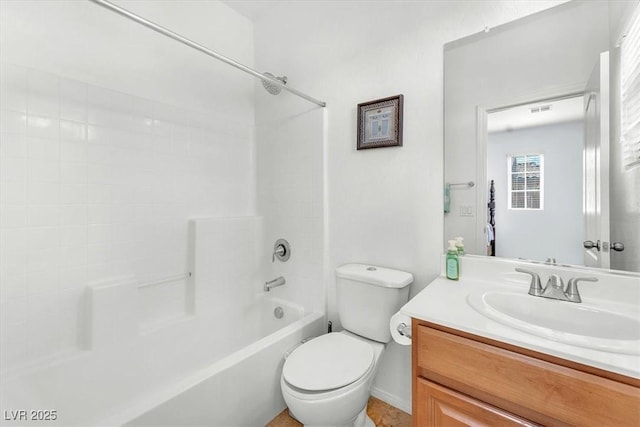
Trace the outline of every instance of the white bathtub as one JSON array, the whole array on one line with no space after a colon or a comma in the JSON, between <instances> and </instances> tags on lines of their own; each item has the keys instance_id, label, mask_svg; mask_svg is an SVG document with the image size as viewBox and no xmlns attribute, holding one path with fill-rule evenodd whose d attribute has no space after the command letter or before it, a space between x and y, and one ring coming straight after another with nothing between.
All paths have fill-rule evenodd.
<instances>
[{"instance_id":1,"label":"white bathtub","mask_svg":"<svg viewBox=\"0 0 640 427\"><path fill-rule=\"evenodd\" d=\"M124 419L130 419L131 415L142 414L126 423L126 426L243 426L252 427L264 425L286 407L280 391L280 379L285 353L295 347L304 339L324 333L324 315L316 313L304 316L301 309L286 305L285 301L265 299L259 308L246 311L251 323L259 326L246 334L256 333L264 337L163 390L148 398L148 402L142 402L140 408L132 407L132 413L124 415ZM284 318L275 319L274 309L279 306L284 307ZM234 330L233 323L221 326ZM292 322L287 326L281 327L282 323Z\"/></svg>"},{"instance_id":2,"label":"white bathtub","mask_svg":"<svg viewBox=\"0 0 640 427\"><path fill-rule=\"evenodd\" d=\"M281 300L261 296L234 317L220 318L214 323L200 321L196 315L158 331L124 341L118 346L97 351L83 351L44 366L4 376L2 380L2 425L113 426L253 426L264 425L285 407L279 388L279 382L284 354L305 338L322 334L325 328L323 314L313 313L305 315L300 307ZM55 411L56 419L47 421L31 420L32 411ZM283 307L284 317L276 319L273 312L279 306ZM28 420L10 420L25 410Z\"/></svg>"}]
</instances>

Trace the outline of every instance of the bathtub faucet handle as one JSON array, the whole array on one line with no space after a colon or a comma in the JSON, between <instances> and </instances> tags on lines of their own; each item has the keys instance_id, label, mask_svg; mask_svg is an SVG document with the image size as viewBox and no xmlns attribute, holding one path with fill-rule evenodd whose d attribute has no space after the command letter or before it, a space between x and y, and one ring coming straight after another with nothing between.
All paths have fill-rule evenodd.
<instances>
[{"instance_id":1,"label":"bathtub faucet handle","mask_svg":"<svg viewBox=\"0 0 640 427\"><path fill-rule=\"evenodd\" d=\"M276 261L275 260L276 256L280 257L284 255L286 252L286 250L283 245L278 245L276 249L274 251L272 255L272 263Z\"/></svg>"},{"instance_id":2,"label":"bathtub faucet handle","mask_svg":"<svg viewBox=\"0 0 640 427\"><path fill-rule=\"evenodd\" d=\"M284 239L278 239L274 244L273 248L272 259L272 264L276 258L281 261L285 262L289 259L291 251L289 243Z\"/></svg>"}]
</instances>

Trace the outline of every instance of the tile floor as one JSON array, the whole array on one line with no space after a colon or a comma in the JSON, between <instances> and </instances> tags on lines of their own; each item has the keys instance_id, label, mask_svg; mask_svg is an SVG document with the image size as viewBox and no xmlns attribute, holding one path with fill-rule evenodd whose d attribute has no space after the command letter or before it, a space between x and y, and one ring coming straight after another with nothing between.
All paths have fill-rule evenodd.
<instances>
[{"instance_id":1,"label":"tile floor","mask_svg":"<svg viewBox=\"0 0 640 427\"><path fill-rule=\"evenodd\" d=\"M370 397L367 407L367 413L377 427L411 427L411 415L404 412L374 397ZM266 427L300 427L303 425L290 416L287 409L286 409L268 423Z\"/></svg>"}]
</instances>

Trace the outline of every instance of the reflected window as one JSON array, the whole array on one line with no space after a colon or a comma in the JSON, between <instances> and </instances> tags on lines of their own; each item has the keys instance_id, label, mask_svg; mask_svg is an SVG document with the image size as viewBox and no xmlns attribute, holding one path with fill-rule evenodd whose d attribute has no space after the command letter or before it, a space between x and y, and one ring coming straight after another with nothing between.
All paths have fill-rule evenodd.
<instances>
[{"instance_id":1,"label":"reflected window","mask_svg":"<svg viewBox=\"0 0 640 427\"><path fill-rule=\"evenodd\" d=\"M528 210L543 210L543 154L525 154L523 155L514 155L508 157L508 193L509 209Z\"/></svg>"},{"instance_id":2,"label":"reflected window","mask_svg":"<svg viewBox=\"0 0 640 427\"><path fill-rule=\"evenodd\" d=\"M626 169L640 166L640 6L634 12L634 17L627 33L621 44L620 58L621 65L621 136L623 163Z\"/></svg>"}]
</instances>

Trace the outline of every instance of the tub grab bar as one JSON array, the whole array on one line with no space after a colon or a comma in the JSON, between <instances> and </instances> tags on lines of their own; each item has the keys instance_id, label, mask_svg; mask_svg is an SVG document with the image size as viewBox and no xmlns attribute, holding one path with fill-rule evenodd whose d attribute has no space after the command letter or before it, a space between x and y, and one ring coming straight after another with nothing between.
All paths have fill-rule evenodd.
<instances>
[{"instance_id":1,"label":"tub grab bar","mask_svg":"<svg viewBox=\"0 0 640 427\"><path fill-rule=\"evenodd\" d=\"M167 277L165 278L147 282L145 283L138 284L138 288L144 288L158 285L162 284L181 280L190 278L192 275L191 271L183 274L174 276Z\"/></svg>"}]
</instances>

